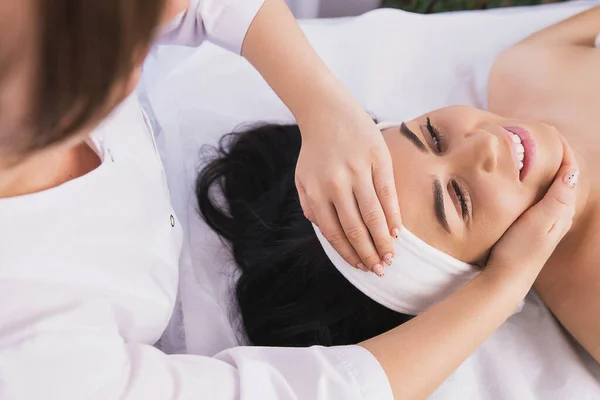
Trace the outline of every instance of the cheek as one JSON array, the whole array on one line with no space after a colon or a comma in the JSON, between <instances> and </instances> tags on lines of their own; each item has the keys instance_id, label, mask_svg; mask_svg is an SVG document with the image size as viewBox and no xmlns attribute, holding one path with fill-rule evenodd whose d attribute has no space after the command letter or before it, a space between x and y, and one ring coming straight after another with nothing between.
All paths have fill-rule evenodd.
<instances>
[{"instance_id":1,"label":"cheek","mask_svg":"<svg viewBox=\"0 0 600 400\"><path fill-rule=\"evenodd\" d=\"M470 245L468 249L465 249L465 257L474 260L478 259L485 255L510 227L535 201L533 193L527 193L521 188L517 188L512 185L503 185L499 183L494 184L492 183L483 190L479 190L477 202L478 206L474 213L474 225L468 241Z\"/></svg>"},{"instance_id":2,"label":"cheek","mask_svg":"<svg viewBox=\"0 0 600 400\"><path fill-rule=\"evenodd\" d=\"M560 135L556 129L544 124L543 126L535 131L535 136L538 141L538 145L536 157L536 162L537 166L531 170L532 175L529 181L529 187L535 194L536 201L542 198L548 189L552 182L561 165L563 156L563 147Z\"/></svg>"},{"instance_id":3,"label":"cheek","mask_svg":"<svg viewBox=\"0 0 600 400\"><path fill-rule=\"evenodd\" d=\"M398 200L401 212L403 225L416 236L430 245L456 258L466 261L461 255L462 242L456 237L450 236L441 226L436 219L433 204L433 185L432 181L433 167L429 162L425 168L423 160L416 161L409 158L405 161L394 166L395 181L398 195Z\"/></svg>"}]
</instances>

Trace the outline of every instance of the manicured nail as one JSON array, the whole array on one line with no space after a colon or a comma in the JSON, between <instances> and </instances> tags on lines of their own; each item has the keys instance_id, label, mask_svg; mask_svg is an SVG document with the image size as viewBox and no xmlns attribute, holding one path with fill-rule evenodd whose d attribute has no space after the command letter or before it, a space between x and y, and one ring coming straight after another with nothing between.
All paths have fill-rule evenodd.
<instances>
[{"instance_id":1,"label":"manicured nail","mask_svg":"<svg viewBox=\"0 0 600 400\"><path fill-rule=\"evenodd\" d=\"M397 228L393 228L392 232L392 236L396 239L400 238L399 237L400 230Z\"/></svg>"},{"instance_id":2,"label":"manicured nail","mask_svg":"<svg viewBox=\"0 0 600 400\"><path fill-rule=\"evenodd\" d=\"M563 182L565 183L569 186L573 188L577 185L579 177L579 172L577 171L572 171L564 175Z\"/></svg>"},{"instance_id":3,"label":"manicured nail","mask_svg":"<svg viewBox=\"0 0 600 400\"><path fill-rule=\"evenodd\" d=\"M357 266L357 268L365 272L369 272L366 268L364 264L362 263L358 263Z\"/></svg>"},{"instance_id":4,"label":"manicured nail","mask_svg":"<svg viewBox=\"0 0 600 400\"><path fill-rule=\"evenodd\" d=\"M373 267L373 271L376 275L380 277L384 276L384 270L381 264L378 264Z\"/></svg>"},{"instance_id":5,"label":"manicured nail","mask_svg":"<svg viewBox=\"0 0 600 400\"><path fill-rule=\"evenodd\" d=\"M384 262L389 266L391 266L394 258L393 254L389 253L383 256L383 258Z\"/></svg>"}]
</instances>

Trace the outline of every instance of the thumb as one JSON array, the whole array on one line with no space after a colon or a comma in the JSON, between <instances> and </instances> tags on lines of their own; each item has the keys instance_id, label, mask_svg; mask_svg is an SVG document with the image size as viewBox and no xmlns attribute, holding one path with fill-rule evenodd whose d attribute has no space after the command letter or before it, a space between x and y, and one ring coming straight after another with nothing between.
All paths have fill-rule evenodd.
<instances>
[{"instance_id":1,"label":"thumb","mask_svg":"<svg viewBox=\"0 0 600 400\"><path fill-rule=\"evenodd\" d=\"M540 213L539 217L547 224L547 232L552 233L555 229L560 237L565 233L565 229L569 228L571 224L575 209L576 193L576 188L579 178L579 171L571 165L561 168L555 180L545 196L531 211Z\"/></svg>"},{"instance_id":2,"label":"thumb","mask_svg":"<svg viewBox=\"0 0 600 400\"><path fill-rule=\"evenodd\" d=\"M577 162L574 153L568 144L563 139L563 147L564 151L562 163L554 181L546 194L539 203L533 206L526 214L530 214L527 219L533 220L534 224L549 234L554 233L559 241L570 227L575 210L576 195L577 191L575 189L579 179L579 171Z\"/></svg>"}]
</instances>

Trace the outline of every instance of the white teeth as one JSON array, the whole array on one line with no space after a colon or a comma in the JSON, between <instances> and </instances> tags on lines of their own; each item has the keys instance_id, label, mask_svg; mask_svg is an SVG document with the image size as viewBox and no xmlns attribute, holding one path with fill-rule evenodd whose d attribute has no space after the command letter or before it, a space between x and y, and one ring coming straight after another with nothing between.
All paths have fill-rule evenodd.
<instances>
[{"instance_id":1,"label":"white teeth","mask_svg":"<svg viewBox=\"0 0 600 400\"><path fill-rule=\"evenodd\" d=\"M516 154L517 160L519 161L518 170L521 171L524 165L524 156L525 150L521 140L519 136L509 131L511 139L514 145L514 149Z\"/></svg>"},{"instance_id":2,"label":"white teeth","mask_svg":"<svg viewBox=\"0 0 600 400\"><path fill-rule=\"evenodd\" d=\"M515 144L515 148L517 153L524 153L524 147L521 142Z\"/></svg>"}]
</instances>

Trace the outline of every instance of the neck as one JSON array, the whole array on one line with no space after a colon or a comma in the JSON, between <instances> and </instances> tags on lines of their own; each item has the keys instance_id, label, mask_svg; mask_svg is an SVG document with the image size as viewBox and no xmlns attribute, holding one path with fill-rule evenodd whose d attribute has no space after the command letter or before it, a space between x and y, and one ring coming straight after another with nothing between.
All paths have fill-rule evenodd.
<instances>
[{"instance_id":1,"label":"neck","mask_svg":"<svg viewBox=\"0 0 600 400\"><path fill-rule=\"evenodd\" d=\"M100 164L99 158L84 141L74 146L62 146L45 149L30 155L15 164L0 161L0 198L16 197L39 192L53 188L88 173Z\"/></svg>"},{"instance_id":2,"label":"neck","mask_svg":"<svg viewBox=\"0 0 600 400\"><path fill-rule=\"evenodd\" d=\"M61 152L52 149L38 152L18 161L17 163L9 162L3 162L0 171L0 198L15 197L33 193L45 190L57 185L56 179L59 174L61 164Z\"/></svg>"}]
</instances>

